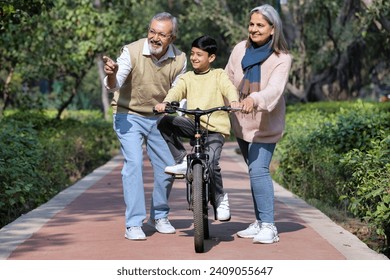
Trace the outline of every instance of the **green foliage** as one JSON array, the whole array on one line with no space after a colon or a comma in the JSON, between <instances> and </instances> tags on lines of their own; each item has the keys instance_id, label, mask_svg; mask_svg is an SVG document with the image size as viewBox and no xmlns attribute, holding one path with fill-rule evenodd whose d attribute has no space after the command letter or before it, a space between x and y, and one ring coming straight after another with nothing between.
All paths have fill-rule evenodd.
<instances>
[{"instance_id":1,"label":"green foliage","mask_svg":"<svg viewBox=\"0 0 390 280\"><path fill-rule=\"evenodd\" d=\"M18 24L22 22L27 18L35 15L39 15L42 11L51 9L53 5L53 0L9 0L5 1L0 1L0 33L6 29L9 24Z\"/></svg>"},{"instance_id":2,"label":"green foliage","mask_svg":"<svg viewBox=\"0 0 390 280\"><path fill-rule=\"evenodd\" d=\"M8 222L8 218L27 210L36 205L35 203L42 203L45 198L44 189L40 189L41 185L34 185L34 182L40 182L44 178L39 178L37 165L43 158L44 152L43 147L38 143L36 131L29 125L22 126L16 121L10 120L2 124L2 131L0 135L0 141L1 145L0 154L0 210L0 220Z\"/></svg>"},{"instance_id":3,"label":"green foliage","mask_svg":"<svg viewBox=\"0 0 390 280\"><path fill-rule=\"evenodd\" d=\"M42 112L24 111L6 115L0 122L2 129L0 136L0 187L0 227L15 219L22 214L31 210L50 199L56 194L110 159L117 148L117 142L113 132L111 123L102 120L101 113L97 112L77 114L77 119L72 117L76 113L69 113L69 117L59 121Z\"/></svg>"},{"instance_id":4,"label":"green foliage","mask_svg":"<svg viewBox=\"0 0 390 280\"><path fill-rule=\"evenodd\" d=\"M372 225L376 229L379 235L385 235L389 236L390 232L390 163L390 134L382 140L377 140L373 139L370 144L370 149L364 152L358 149L354 149L344 155L344 157L340 160L342 172L350 179L340 182L343 194L340 198L344 200L348 205L349 210L356 216L361 217Z\"/></svg>"},{"instance_id":5,"label":"green foliage","mask_svg":"<svg viewBox=\"0 0 390 280\"><path fill-rule=\"evenodd\" d=\"M388 67L390 54L390 23L389 19L390 7L389 2L384 0L372 1L337 1L333 0L313 1L304 1L290 0L288 4L289 9L284 11L284 23L286 34L294 60L291 73L290 82L297 93L297 97L304 100L316 101L323 100L354 100L370 94L376 101L380 94L377 89L373 92L372 88L380 84L388 84L390 72Z\"/></svg>"},{"instance_id":6,"label":"green foliage","mask_svg":"<svg viewBox=\"0 0 390 280\"><path fill-rule=\"evenodd\" d=\"M190 47L193 40L202 35L207 34L215 38L219 47L217 54L217 58L213 67L220 67L224 68L227 62L232 47L240 41L246 39L247 33L248 16L251 9L259 5L258 1L228 1L210 0L208 1L181 1L177 1L179 15L180 29L180 36L178 40L183 50L188 54L190 53ZM272 4L273 1L264 1L262 2Z\"/></svg>"},{"instance_id":7,"label":"green foliage","mask_svg":"<svg viewBox=\"0 0 390 280\"><path fill-rule=\"evenodd\" d=\"M313 68L314 71L326 67L329 63L334 54L336 46L333 43L328 36L331 31L333 36L338 37L340 30L336 33L333 29L337 17L342 5L341 1L311 1L309 2L305 2L305 8L306 12L303 19L305 23L304 41L308 51L307 50L308 65ZM323 32L318 32L318 30L323 30Z\"/></svg>"},{"instance_id":8,"label":"green foliage","mask_svg":"<svg viewBox=\"0 0 390 280\"><path fill-rule=\"evenodd\" d=\"M330 146L324 146L323 143L327 136L322 135L322 127L326 126L329 120L325 114L318 110L305 110L301 111L295 111L288 114L286 130L283 140L277 146L275 157L280 163L277 173L279 180L281 180L283 185L287 185L290 190L306 199L309 198L326 199L335 204L338 200L338 196L335 190L335 183L333 174L335 173L334 160L335 155ZM321 180L326 176L330 177L325 180Z\"/></svg>"},{"instance_id":9,"label":"green foliage","mask_svg":"<svg viewBox=\"0 0 390 280\"><path fill-rule=\"evenodd\" d=\"M278 5L279 1L224 1L218 0L198 1L182 0L178 1L138 0L115 1L65 0L53 0L49 1L37 0L11 0L0 3L0 47L0 90L10 96L12 102L7 105L16 108L28 104L27 108L59 108L69 100L74 103L72 108L101 108L98 93L101 89L101 82L96 73L96 61L103 54L116 58L119 54L122 46L146 35L147 27L152 16L158 12L169 11L179 19L179 35L175 44L189 55L190 43L198 36L208 34L216 38L219 48L215 67L224 67L233 46L247 36L248 13L252 8L262 4L268 3L279 9L294 61L290 82L297 95L306 100L355 98L363 88L372 91L371 81L374 70L378 72L378 80L389 83L388 59L390 52L389 45L389 1L382 0L374 1L367 7L358 1L349 2L329 0L319 1L302 1L292 0L286 5ZM43 96L36 86L36 82L42 79L48 80L51 86L61 81L62 85L60 92L50 87L49 95ZM90 71L95 75L96 79L90 79ZM8 78L12 79L9 86L5 82ZM0 97L0 109L4 105Z\"/></svg>"},{"instance_id":10,"label":"green foliage","mask_svg":"<svg viewBox=\"0 0 390 280\"><path fill-rule=\"evenodd\" d=\"M247 15L251 8L259 4L255 1L187 1L130 0L124 1L54 0L50 1L52 9L40 9L40 13L27 18L23 24L9 24L0 38L0 60L2 67L0 74L0 90L4 85L4 81L9 73L14 70L21 80L16 81L10 91L13 103L8 104L14 108L38 108L58 108L73 96L73 105L67 108L98 108L102 107L100 98L101 82L97 74L96 61L103 54L116 58L125 44L146 36L148 24L153 15L162 11L168 11L179 19L179 35L175 44L189 55L190 44L199 35L210 34L218 40L219 50L215 67L225 67L231 47L246 36ZM41 94L33 83L45 78L52 86L48 95ZM24 83L30 86L24 92L20 91ZM53 87L60 82L62 87ZM26 37L35 39L25 41ZM31 1L36 4L43 1ZM28 1L19 1L27 5ZM94 80L89 78L95 74ZM13 1L14 5L19 2Z\"/></svg>"},{"instance_id":11,"label":"green foliage","mask_svg":"<svg viewBox=\"0 0 390 280\"><path fill-rule=\"evenodd\" d=\"M321 102L307 106L303 105L289 106L287 116L286 134L276 148L275 157L279 162L279 167L275 175L276 180L306 200L314 199L348 212L352 215L368 222L377 232L381 236L390 238L390 204L389 174L390 162L390 104L365 103L360 101L347 103Z\"/></svg>"},{"instance_id":12,"label":"green foliage","mask_svg":"<svg viewBox=\"0 0 390 280\"><path fill-rule=\"evenodd\" d=\"M390 2L385 0L376 0L368 6L364 13L357 14L360 31L363 38L368 41L379 39L383 42L382 46L375 46L375 44L369 46L376 49L379 48L383 48L386 52L379 51L380 54L385 53L390 51L390 35L389 28L390 8ZM376 29L375 25L383 25L387 25L387 28L380 29L380 32L376 33L371 32L372 29ZM375 35L378 38L374 38Z\"/></svg>"}]
</instances>

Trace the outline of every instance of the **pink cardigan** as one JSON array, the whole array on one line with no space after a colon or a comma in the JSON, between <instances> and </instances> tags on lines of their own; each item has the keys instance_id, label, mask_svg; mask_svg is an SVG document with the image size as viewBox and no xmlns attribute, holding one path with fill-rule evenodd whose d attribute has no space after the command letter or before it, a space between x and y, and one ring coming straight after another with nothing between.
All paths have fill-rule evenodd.
<instances>
[{"instance_id":1,"label":"pink cardigan","mask_svg":"<svg viewBox=\"0 0 390 280\"><path fill-rule=\"evenodd\" d=\"M279 56L274 53L261 65L261 91L249 94L255 101L255 111L249 114L245 114L238 112L231 115L232 126L236 137L240 138L248 142L275 143L279 141L282 137L285 125L285 102L283 94L289 76L289 72L291 67L292 59L290 55L282 53ZM243 72L241 66L241 61L245 53L245 47L246 41L242 41L235 46L231 54L225 70L233 84L238 88L243 76Z\"/></svg>"}]
</instances>

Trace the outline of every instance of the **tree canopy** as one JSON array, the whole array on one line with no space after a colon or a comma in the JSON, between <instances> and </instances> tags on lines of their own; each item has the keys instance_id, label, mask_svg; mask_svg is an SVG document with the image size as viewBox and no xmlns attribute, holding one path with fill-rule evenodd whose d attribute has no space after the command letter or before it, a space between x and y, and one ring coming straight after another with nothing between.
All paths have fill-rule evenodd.
<instances>
[{"instance_id":1,"label":"tree canopy","mask_svg":"<svg viewBox=\"0 0 390 280\"><path fill-rule=\"evenodd\" d=\"M168 0L164 1L150 0L73 0L9 0L0 2L0 65L0 114L6 107L23 108L54 107L58 109L58 118L63 110L75 104L75 99L85 100L74 108L86 106L88 100L104 91L102 87L101 58L103 54L116 58L122 46L141 37L145 37L150 19L157 12L168 11L179 19L179 37L174 43L189 55L191 41L202 34L211 35L217 40L219 47L217 60L213 66L223 68L234 45L247 37L248 14L251 9L261 4L257 1L199 0ZM383 0L325 0L321 1L301 0L275 1L265 1L278 9L283 20L284 30L293 58L293 65L286 91L288 96L300 101L339 100L375 97L390 84L389 64L390 60L390 2ZM96 106L107 107L107 102L97 102Z\"/></svg>"}]
</instances>

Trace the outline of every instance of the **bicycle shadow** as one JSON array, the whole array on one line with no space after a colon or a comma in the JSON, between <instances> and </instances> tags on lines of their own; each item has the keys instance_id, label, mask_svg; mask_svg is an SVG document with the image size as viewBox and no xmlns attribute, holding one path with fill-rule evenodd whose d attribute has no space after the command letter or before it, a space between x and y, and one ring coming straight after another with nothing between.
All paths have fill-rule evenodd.
<instances>
[{"instance_id":1,"label":"bicycle shadow","mask_svg":"<svg viewBox=\"0 0 390 280\"><path fill-rule=\"evenodd\" d=\"M236 235L237 232L244 229L248 227L249 223L245 222L230 221L224 222L216 221L209 217L209 238L204 240L204 253L210 252L213 248L218 246L222 243L231 242L241 238ZM171 221L174 225L177 231L178 237L183 237L192 239L194 236L193 219L176 219ZM291 232L299 231L307 227L301 223L289 221L278 221L276 225L280 234Z\"/></svg>"},{"instance_id":2,"label":"bicycle shadow","mask_svg":"<svg viewBox=\"0 0 390 280\"><path fill-rule=\"evenodd\" d=\"M234 236L220 235L215 234L211 228L209 231L209 238L204 240L204 253L206 253L210 251L215 247L217 247L220 243L225 242L230 242L234 240ZM192 229L180 231L185 234L186 234L186 237L190 237L192 239L194 236L194 230L192 227Z\"/></svg>"}]
</instances>

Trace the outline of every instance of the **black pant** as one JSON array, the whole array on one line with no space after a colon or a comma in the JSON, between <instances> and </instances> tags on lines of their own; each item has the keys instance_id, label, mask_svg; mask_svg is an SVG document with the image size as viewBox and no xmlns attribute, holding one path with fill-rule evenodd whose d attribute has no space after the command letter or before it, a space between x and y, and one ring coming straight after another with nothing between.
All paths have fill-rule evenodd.
<instances>
[{"instance_id":1,"label":"black pant","mask_svg":"<svg viewBox=\"0 0 390 280\"><path fill-rule=\"evenodd\" d=\"M166 142L176 162L179 163L183 160L187 153L185 147L184 147L180 138L185 138L194 139L195 129L195 125L193 120L180 116L172 116L166 115L158 120L158 126L157 126ZM205 144L205 152L209 155L210 171L210 187L215 190L215 197L216 205L217 207L222 200L224 195L222 177L219 162L222 150L225 140L221 133L207 132Z\"/></svg>"}]
</instances>

